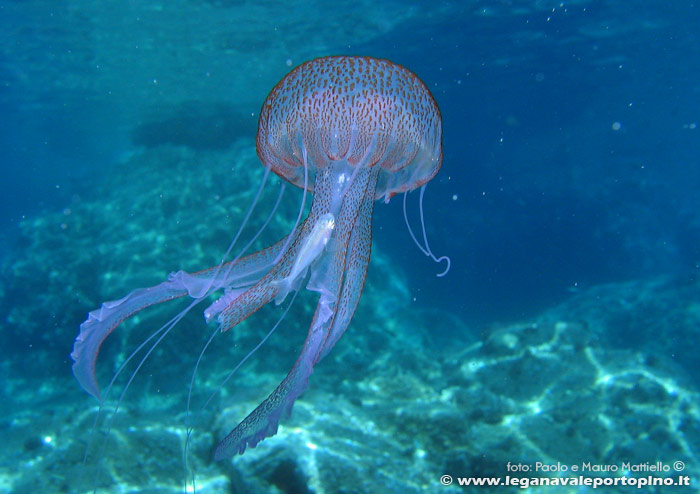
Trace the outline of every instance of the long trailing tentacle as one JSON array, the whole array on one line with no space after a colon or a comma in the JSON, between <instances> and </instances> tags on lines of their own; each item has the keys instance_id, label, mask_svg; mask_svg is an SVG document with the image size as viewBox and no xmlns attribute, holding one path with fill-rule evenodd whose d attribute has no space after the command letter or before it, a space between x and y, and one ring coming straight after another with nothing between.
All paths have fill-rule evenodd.
<instances>
[{"instance_id":1,"label":"long trailing tentacle","mask_svg":"<svg viewBox=\"0 0 700 494\"><path fill-rule=\"evenodd\" d=\"M407 213L407 198L409 191L404 192L403 205L403 213L406 225L410 235L416 245L421 251L425 255L431 258L434 262L439 263L446 260L447 265L444 271L436 275L438 277L443 277L448 273L451 267L451 259L447 256L442 256L438 258L432 251L428 242L423 211L423 200L424 194L427 184L425 184L420 187L419 204L419 213L424 245L421 245L411 228Z\"/></svg>"},{"instance_id":2,"label":"long trailing tentacle","mask_svg":"<svg viewBox=\"0 0 700 494\"><path fill-rule=\"evenodd\" d=\"M339 293L342 287L350 238L365 203L364 199L368 192L368 185L376 180L376 171L364 169L355 178L356 182L343 201L343 206L337 219L334 241L336 248L324 254L317 266L307 286L308 289L320 292L320 298L305 342L299 357L286 377L270 395L234 429L222 441L215 450L214 458L218 461L242 452L248 447L252 447L265 438L275 434L281 419L290 413L294 402L305 390L314 365L319 359L338 312ZM325 197L317 188L316 198ZM368 196L373 198L373 186ZM320 179L317 174L317 186Z\"/></svg>"}]
</instances>

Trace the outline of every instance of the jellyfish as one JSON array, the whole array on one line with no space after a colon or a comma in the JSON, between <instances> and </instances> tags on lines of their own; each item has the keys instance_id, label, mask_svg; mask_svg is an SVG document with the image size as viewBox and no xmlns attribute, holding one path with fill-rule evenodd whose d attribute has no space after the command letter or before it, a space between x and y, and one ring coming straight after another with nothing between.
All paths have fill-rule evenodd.
<instances>
[{"instance_id":1,"label":"jellyfish","mask_svg":"<svg viewBox=\"0 0 700 494\"><path fill-rule=\"evenodd\" d=\"M196 302L223 290L223 294L203 312L206 322L217 321L221 332L226 332L269 302L279 303L303 288L318 293L316 309L300 354L282 383L220 442L213 455L216 460L230 458L276 433L281 420L290 414L294 402L305 390L315 365L328 354L349 326L361 296L370 259L372 218L374 201L421 188L421 205L423 186L437 174L442 164L441 119L439 109L426 85L408 69L386 60L364 57L333 56L314 59L295 68L272 89L261 109L256 143L257 153L265 168L304 191L299 217L292 232L270 247L196 273L176 272L159 285L136 290L119 300L104 303L81 324L72 354L74 375L85 390L102 402L96 375L96 361L101 344L122 321L148 306L188 295ZM423 224L423 252L439 262L450 260L446 257L436 258L430 249ZM308 217L300 221L306 193L314 195Z\"/></svg>"}]
</instances>

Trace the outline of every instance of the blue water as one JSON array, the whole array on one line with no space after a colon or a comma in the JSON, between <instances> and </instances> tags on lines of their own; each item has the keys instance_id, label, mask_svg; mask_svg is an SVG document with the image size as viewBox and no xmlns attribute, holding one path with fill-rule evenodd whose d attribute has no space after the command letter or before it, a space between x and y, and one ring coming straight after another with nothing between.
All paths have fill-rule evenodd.
<instances>
[{"instance_id":1,"label":"blue water","mask_svg":"<svg viewBox=\"0 0 700 494\"><path fill-rule=\"evenodd\" d=\"M98 403L83 392L71 374L70 349L87 312L136 288L155 285L176 269L195 271L217 264L239 225L262 177L254 142L259 109L268 92L291 68L321 55L362 55L389 59L414 71L431 90L443 117L443 167L425 191L424 217L432 250L453 260L448 276L414 246L403 222L401 197L375 205L372 259L363 298L347 333L311 378L310 387L276 437L224 465L210 459L214 445L275 387L297 357L313 312L313 295L303 294L279 330L203 412L194 413L190 470L197 492L460 492L439 484L440 475L506 477L506 463L610 464L684 461L695 490L700 469L700 367L697 363L700 282L700 48L698 37L700 6L690 0L622 2L608 0L405 3L335 2L323 8L303 0L282 9L273 3L178 0L174 2L0 2L0 343L5 350L0 416L10 447L0 455L0 492L182 492L186 393L198 353L213 330L196 307L161 345L135 378L107 435L90 431ZM273 306L215 341L198 371L194 397L197 411L237 362L263 337L282 312ZM99 355L98 377L104 388L129 353L182 306L154 310L114 332ZM274 221L255 246L260 249L286 234L296 217L300 194L289 190ZM275 182L266 191L246 235L262 224L277 193ZM411 219L418 226L417 193L409 195ZM102 412L99 429L108 430L109 415Z\"/></svg>"}]
</instances>

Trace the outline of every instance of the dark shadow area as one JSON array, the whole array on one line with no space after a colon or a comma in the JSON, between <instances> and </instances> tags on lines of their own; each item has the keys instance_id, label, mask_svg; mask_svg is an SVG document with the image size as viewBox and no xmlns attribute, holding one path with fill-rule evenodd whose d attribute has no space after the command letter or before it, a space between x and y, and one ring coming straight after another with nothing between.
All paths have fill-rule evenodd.
<instances>
[{"instance_id":1,"label":"dark shadow area","mask_svg":"<svg viewBox=\"0 0 700 494\"><path fill-rule=\"evenodd\" d=\"M303 473L298 467L294 461L290 460L284 460L278 464L270 474L268 478L269 482L274 485L282 492L289 494L308 494L313 491L310 491Z\"/></svg>"},{"instance_id":2,"label":"dark shadow area","mask_svg":"<svg viewBox=\"0 0 700 494\"><path fill-rule=\"evenodd\" d=\"M186 146L198 150L219 150L228 148L240 135L254 135L256 128L256 119L250 115L245 115L232 105L225 103L209 103L197 101L187 101L169 109L163 109L159 116L137 126L132 133L132 142L137 145L151 148L166 144Z\"/></svg>"}]
</instances>

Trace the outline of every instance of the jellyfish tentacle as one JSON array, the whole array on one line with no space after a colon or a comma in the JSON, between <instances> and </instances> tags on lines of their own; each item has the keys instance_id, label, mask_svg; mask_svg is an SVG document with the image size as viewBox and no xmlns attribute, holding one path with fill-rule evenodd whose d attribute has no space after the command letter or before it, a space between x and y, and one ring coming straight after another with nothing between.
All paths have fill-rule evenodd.
<instances>
[{"instance_id":1,"label":"jellyfish tentacle","mask_svg":"<svg viewBox=\"0 0 700 494\"><path fill-rule=\"evenodd\" d=\"M426 230L423 209L423 200L424 194L427 184L423 184L420 188L419 209L419 214L424 246L419 242L410 225L407 212L407 198L409 191L404 191L403 204L403 213L406 226L413 241L423 254L431 258L434 262L439 263L446 261L447 265L444 271L436 275L438 277L443 277L448 273L451 267L451 261L450 257L446 256L437 257L432 251L429 244Z\"/></svg>"}]
</instances>

